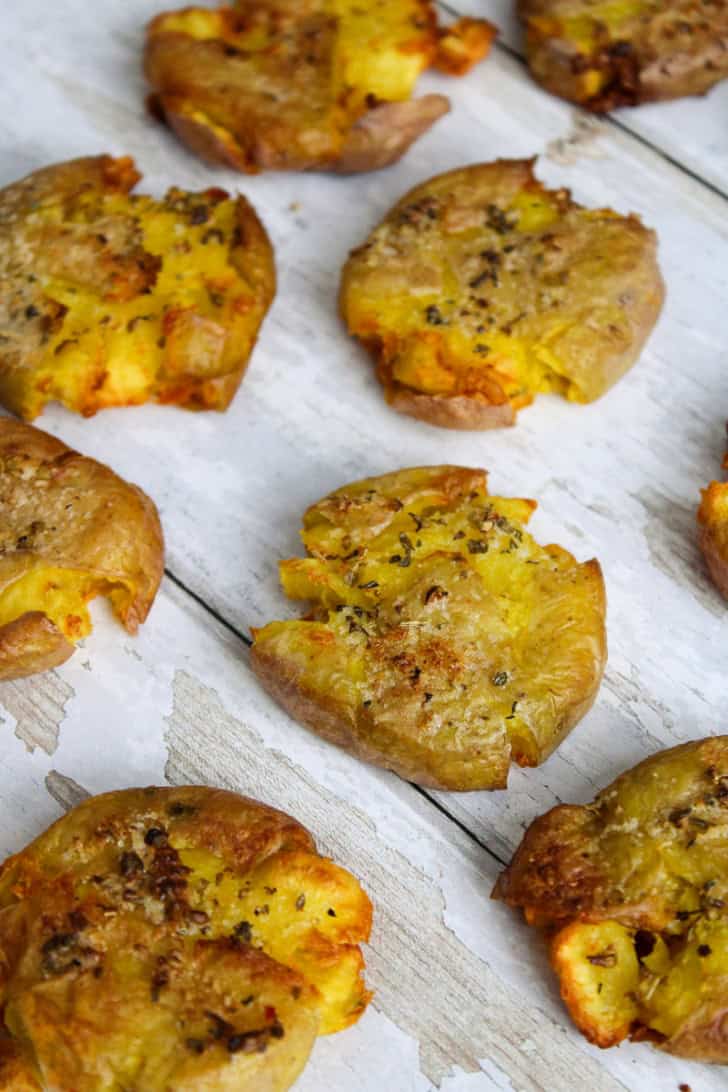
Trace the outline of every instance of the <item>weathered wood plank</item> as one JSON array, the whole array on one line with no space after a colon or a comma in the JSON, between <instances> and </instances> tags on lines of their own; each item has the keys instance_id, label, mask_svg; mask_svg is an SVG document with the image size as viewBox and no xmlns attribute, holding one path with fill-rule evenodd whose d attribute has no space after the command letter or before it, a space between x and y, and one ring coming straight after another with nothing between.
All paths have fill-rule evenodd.
<instances>
[{"instance_id":1,"label":"weathered wood plank","mask_svg":"<svg viewBox=\"0 0 728 1092\"><path fill-rule=\"evenodd\" d=\"M94 48L88 27L71 32L62 19L36 75L40 98L66 95L70 122L62 134L42 112L32 112L23 127L44 150L38 161L102 147L136 151L156 191L172 180L195 187L214 180L241 187L255 200L276 242L281 286L245 383L227 415L193 415L166 407L108 411L89 421L52 409L38 422L146 486L162 508L172 571L240 630L286 611L275 577L277 559L296 550L299 517L306 504L346 480L406 465L450 461L490 467L494 491L535 496L542 506L533 523L539 538L563 543L583 558L596 555L604 562L610 601L610 666L597 709L543 770L515 776L510 794L451 799L448 804L499 854L506 856L525 823L555 799L583 797L650 748L714 730L721 725L724 609L705 577L695 544L693 520L700 487L718 472L722 446L728 238L724 201L610 125L599 128L586 157L567 163L543 159L540 170L552 183L565 182L585 202L638 211L659 230L668 297L665 313L642 361L609 396L587 408L544 397L523 413L516 429L487 434L447 433L396 415L385 406L365 354L344 335L334 309L339 270L348 250L409 185L431 173L479 156L522 155L552 147L563 131L564 107L525 81L520 64L500 53L463 81L429 78L428 86L450 90L455 110L394 169L364 178L272 175L249 179L206 170L140 113L141 82L134 76L140 24L153 7L148 0L136 0L105 14L109 32ZM71 49L77 32L76 91L55 79ZM0 168L9 177L32 164L17 157ZM80 12L79 0L66 0L66 13Z\"/></svg>"},{"instance_id":2,"label":"weathered wood plank","mask_svg":"<svg viewBox=\"0 0 728 1092\"><path fill-rule=\"evenodd\" d=\"M722 451L728 236L724 201L611 124L591 125L569 142L573 112L529 83L520 63L501 51L462 82L429 77L422 88L449 92L455 110L394 169L364 178L270 175L252 179L205 169L145 116L139 61L142 23L163 5L151 0L98 4L91 19L82 0L29 1L4 14L0 184L52 160L104 150L135 153L155 193L172 183L200 188L214 183L242 189L255 201L277 246L281 287L248 376L232 408L224 417L152 407L107 412L87 422L55 408L37 422L145 486L161 505L172 571L240 631L288 611L277 588L276 560L295 551L300 513L309 502L347 480L409 464L450 461L491 467L493 489L538 497L535 533L604 562L610 598L610 666L597 708L543 769L514 773L508 793L441 796L442 803L503 859L531 818L558 799L581 799L654 747L721 728L724 608L702 572L692 526L699 488L718 471ZM548 1089L676 1088L682 1080L701 1092L725 1087L719 1072L664 1059L646 1047L591 1052L568 1026L536 945L510 913L486 901L496 862L414 790L320 742L276 711L249 678L242 644L168 584L139 640L132 641L103 618L85 647L59 673L0 689L6 745L0 758L0 851L14 850L82 792L164 779L205 779L255 793L296 813L332 852L361 875L380 908L370 962L379 1005L354 1031L321 1043L300 1087L421 1090ZM517 429L497 434L451 434L399 417L386 408L365 355L345 337L334 311L339 268L347 253L406 188L429 175L470 160L545 152L541 173L551 182L571 185L578 200L640 211L660 232L669 295L665 314L643 360L610 396L590 408L544 399L523 414ZM724 138L719 89L705 101L656 109L706 108Z\"/></svg>"},{"instance_id":3,"label":"weathered wood plank","mask_svg":"<svg viewBox=\"0 0 728 1092\"><path fill-rule=\"evenodd\" d=\"M355 1029L318 1044L312 1064L298 1086L302 1090L354 1088L363 1092L426 1092L436 1086L445 1092L517 1089L526 1092L576 1089L585 1081L597 1092L654 1087L672 1089L685 1080L702 1092L717 1092L723 1085L720 1072L663 1057L647 1047L595 1052L567 1024L540 946L513 913L487 899L499 867L491 857L411 787L391 775L364 766L288 721L257 687L248 670L244 645L171 584L167 584L141 636L132 641L103 610L96 610L96 628L83 650L49 678L58 680L67 699L53 754L38 749L30 756L6 724L0 785L0 851L13 851L81 795L129 785L155 783L212 783L249 794L292 812L312 830L320 846L359 876L375 902L375 928L368 954L368 977L377 994L373 1008ZM16 685L31 705L36 700L33 679Z\"/></svg>"}]
</instances>

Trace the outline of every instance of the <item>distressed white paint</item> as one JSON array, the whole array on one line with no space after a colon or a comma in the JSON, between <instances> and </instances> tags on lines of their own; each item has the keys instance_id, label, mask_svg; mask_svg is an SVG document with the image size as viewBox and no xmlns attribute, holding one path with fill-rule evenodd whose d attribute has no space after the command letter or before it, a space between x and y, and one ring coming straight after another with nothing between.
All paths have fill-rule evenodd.
<instances>
[{"instance_id":1,"label":"distressed white paint","mask_svg":"<svg viewBox=\"0 0 728 1092\"><path fill-rule=\"evenodd\" d=\"M361 879L375 902L375 928L367 954L368 978L376 993L373 1013L353 1029L320 1044L302 1089L355 1087L363 1092L429 1092L436 1087L466 1092L513 1088L525 1092L568 1091L588 1079L595 1092L648 1088L652 1079L669 1089L690 1077L704 1092L717 1092L724 1086L720 1071L672 1060L643 1047L596 1053L567 1023L540 945L513 913L488 899L498 863L415 789L390 774L365 766L289 721L252 681L243 643L171 583L166 582L146 626L132 645L106 610L96 610L96 627L84 650L56 672L71 693L54 754L32 753L7 729L0 780L1 852L17 848L60 812L57 775L74 780L73 793L165 781L219 784L249 794L293 813L313 831L322 850L348 865ZM52 794L44 782L55 771Z\"/></svg>"},{"instance_id":2,"label":"distressed white paint","mask_svg":"<svg viewBox=\"0 0 728 1092\"><path fill-rule=\"evenodd\" d=\"M170 185L239 187L253 199L276 245L281 287L246 379L231 409L223 416L155 407L110 411L85 421L54 407L38 423L146 487L162 509L171 571L240 632L289 610L277 588L276 560L296 550L300 514L307 504L344 481L404 465L449 461L490 467L493 490L539 498L535 534L602 561L609 591L610 663L597 707L543 768L513 773L508 793L440 795L439 802L497 856L505 859L531 819L556 801L586 799L617 772L658 746L727 728L723 707L725 608L705 578L695 544L694 515L700 487L717 474L722 454L728 324L728 226L726 201L635 139L624 125L727 191L725 84L706 99L639 110L575 135L573 110L533 86L520 63L501 49L462 82L427 76L421 88L450 93L454 110L394 168L371 176L267 175L252 179L204 168L144 114L139 59L143 23L162 6L150 0L100 2L28 0L3 10L0 43L0 185L54 159L102 151L134 153L153 193ZM96 631L58 675L1 688L3 747L0 751L0 852L13 851L50 821L75 792L196 777L242 789L291 811L309 826L324 847L361 876L378 906L370 963L377 1005L354 1030L320 1043L299 1088L401 1092L563 1089L675 1089L683 1081L699 1092L726 1088L722 1072L668 1059L642 1045L603 1053L590 1049L568 1025L538 943L512 914L486 899L498 867L493 857L414 789L331 748L283 716L250 679L243 643L169 583L137 640L130 639L98 608ZM638 211L658 230L668 291L665 313L642 361L607 398L587 408L544 397L524 413L515 429L492 434L451 434L396 415L386 407L365 354L346 337L334 312L339 270L347 253L405 189L431 174L477 159L547 153L538 170L550 183L570 185L579 201ZM478 14L505 14L506 4L478 2Z\"/></svg>"}]
</instances>

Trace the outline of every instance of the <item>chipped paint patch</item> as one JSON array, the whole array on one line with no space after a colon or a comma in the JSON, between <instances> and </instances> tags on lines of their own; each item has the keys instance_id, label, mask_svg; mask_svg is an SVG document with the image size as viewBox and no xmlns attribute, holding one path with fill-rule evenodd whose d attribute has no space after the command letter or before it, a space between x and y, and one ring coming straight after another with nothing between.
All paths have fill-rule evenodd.
<instances>
[{"instance_id":1,"label":"chipped paint patch","mask_svg":"<svg viewBox=\"0 0 728 1092\"><path fill-rule=\"evenodd\" d=\"M15 734L32 754L37 746L48 755L53 755L57 748L61 724L64 720L67 702L76 695L74 689L54 671L1 684L0 688L0 703L15 722ZM9 719L0 713L0 722L7 723Z\"/></svg>"},{"instance_id":2,"label":"chipped paint patch","mask_svg":"<svg viewBox=\"0 0 728 1092\"><path fill-rule=\"evenodd\" d=\"M459 1072L447 1078L441 1086L441 1092L480 1092L483 1087L482 1083L476 1083L477 1077ZM501 1090L505 1092L517 1092L507 1075L491 1062L486 1061L483 1065L483 1071L491 1080L490 1088Z\"/></svg>"},{"instance_id":3,"label":"chipped paint patch","mask_svg":"<svg viewBox=\"0 0 728 1092\"><path fill-rule=\"evenodd\" d=\"M629 669L629 676L612 667L607 667L602 684L606 693L611 695L616 705L622 713L629 717L639 730L639 737L642 743L649 748L646 753L660 749L662 745L659 734L661 729L674 734L678 727L669 708L648 692L635 666L631 665Z\"/></svg>"},{"instance_id":4,"label":"chipped paint patch","mask_svg":"<svg viewBox=\"0 0 728 1092\"><path fill-rule=\"evenodd\" d=\"M166 718L165 740L169 754L165 774L171 784L213 784L258 797L268 803L290 811L314 833L322 849L358 876L375 904L374 930L367 955L367 979L375 991L374 1006L419 1044L420 1071L437 1087L454 1074L501 1074L520 1092L553 1092L553 1088L568 1088L576 1071L593 1092L612 1092L623 1087L584 1053L556 1032L557 1026L546 1015L529 1006L445 925L443 891L401 853L379 839L371 818L324 789L309 773L279 753L267 750L257 730L225 710L217 693L179 669L174 676L172 713ZM525 1038L535 1043L541 1062L536 1068L522 1050Z\"/></svg>"},{"instance_id":5,"label":"chipped paint patch","mask_svg":"<svg viewBox=\"0 0 728 1092\"><path fill-rule=\"evenodd\" d=\"M52 769L46 776L45 785L48 792L55 801L67 812L88 798L91 794L73 779Z\"/></svg>"},{"instance_id":6,"label":"chipped paint patch","mask_svg":"<svg viewBox=\"0 0 728 1092\"><path fill-rule=\"evenodd\" d=\"M597 143L607 130L605 122L579 112L573 112L571 130L563 137L558 138L548 143L545 150L546 157L555 163L565 166L572 166L583 158L595 159L604 158L605 152Z\"/></svg>"}]
</instances>

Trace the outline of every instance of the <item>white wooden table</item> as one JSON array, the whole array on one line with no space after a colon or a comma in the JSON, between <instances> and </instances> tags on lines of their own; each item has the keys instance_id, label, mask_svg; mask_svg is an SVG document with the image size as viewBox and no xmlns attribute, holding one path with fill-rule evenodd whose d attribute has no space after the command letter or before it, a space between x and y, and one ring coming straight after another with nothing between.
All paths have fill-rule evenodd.
<instances>
[{"instance_id":1,"label":"white wooden table","mask_svg":"<svg viewBox=\"0 0 728 1092\"><path fill-rule=\"evenodd\" d=\"M100 152L133 153L145 175L142 190L220 185L249 195L276 245L280 288L246 379L230 410L222 416L152 406L104 412L87 421L54 407L36 423L142 485L160 506L167 538L168 576L140 637L128 638L102 605L94 610L95 632L67 665L51 674L1 686L0 853L15 851L83 793L148 783L206 782L234 788L288 810L310 827L322 847L361 878L377 906L367 972L376 1000L356 1028L320 1042L297 1088L304 1092L480 1092L487 1089L610 1092L616 1089L707 1092L728 1088L726 1070L669 1059L645 1045L602 1051L590 1048L568 1023L538 940L513 913L487 899L495 877L532 819L557 801L583 801L621 770L657 748L725 729L726 608L705 576L695 543L694 516L701 486L720 473L728 395L728 81L705 99L648 107L595 122L533 86L520 59L510 0L455 0L453 9L490 17L503 28L502 45L462 82L428 75L419 88L449 93L454 110L394 168L367 176L267 175L250 179L201 165L145 113L140 57L145 21L167 5L156 0L1 0L0 19L0 185L53 161ZM610 661L600 697L592 712L543 768L513 772L507 793L427 794L330 747L287 718L262 692L249 671L246 643L250 626L291 612L276 582L276 561L296 551L300 515L307 504L345 481L404 466L448 461L490 468L493 491L538 498L533 533L603 563L609 596ZM542 396L511 431L458 434L432 428L388 410L365 353L344 334L335 307L339 270L348 251L408 187L430 175L474 160L536 154L543 179L570 186L579 202L638 212L659 232L668 296L664 314L639 365L604 400L585 408Z\"/></svg>"}]
</instances>

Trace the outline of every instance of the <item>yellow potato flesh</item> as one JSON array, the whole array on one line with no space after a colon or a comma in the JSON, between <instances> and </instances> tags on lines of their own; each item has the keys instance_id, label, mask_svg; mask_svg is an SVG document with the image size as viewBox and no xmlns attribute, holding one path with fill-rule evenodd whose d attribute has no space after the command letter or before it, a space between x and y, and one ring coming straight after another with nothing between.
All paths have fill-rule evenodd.
<instances>
[{"instance_id":1,"label":"yellow potato flesh","mask_svg":"<svg viewBox=\"0 0 728 1092\"><path fill-rule=\"evenodd\" d=\"M462 289L457 269L462 251L482 249L484 238L482 223L470 230L459 231L441 242L446 251L437 260L442 262L441 279L436 289L428 290L428 283L394 285L383 295L368 295L366 288L346 293L346 317L349 328L365 339L369 330L387 342L391 331L396 331L397 350L391 369L391 378L402 386L433 395L452 395L462 388L478 391L481 381L487 385L489 373L495 373L504 392L517 409L531 401L536 393L554 393L576 402L589 401L595 396L569 377L570 367L560 359L555 346L577 323L560 314L541 316L537 338L506 333L496 325L478 326L477 313L472 312L467 322L457 318ZM514 237L534 239L559 220L558 191L525 191L515 194L503 211L513 226ZM517 286L510 300L510 291L502 282L495 296L505 315L512 318L518 310ZM441 319L430 338L422 326L422 316L435 308ZM609 217L607 210L581 210L583 220ZM606 325L611 318L617 327L624 317L616 308L611 316L605 308L601 317ZM504 243L496 234L489 241L496 252ZM488 298L493 287L486 282L481 291ZM424 266L430 260L425 252L421 260Z\"/></svg>"},{"instance_id":2,"label":"yellow potato flesh","mask_svg":"<svg viewBox=\"0 0 728 1092\"><path fill-rule=\"evenodd\" d=\"M42 611L68 639L74 642L86 636L92 629L86 603L106 589L106 583L83 573L38 564L28 573L8 586L0 595L0 627L20 617L27 612Z\"/></svg>"},{"instance_id":3,"label":"yellow potato flesh","mask_svg":"<svg viewBox=\"0 0 728 1092\"><path fill-rule=\"evenodd\" d=\"M361 935L362 890L351 875L328 860L300 851L271 856L241 884L240 878L224 870L223 862L212 854L198 849L181 849L180 856L183 864L192 870L189 881L191 891L199 891L198 899L191 904L208 913L214 933L224 936L242 928L246 938L278 962L299 971L318 991L321 998L319 1032L324 1035L340 1030L356 1020L365 1007L367 996L361 981L363 961L355 939Z\"/></svg>"},{"instance_id":4,"label":"yellow potato flesh","mask_svg":"<svg viewBox=\"0 0 728 1092\"><path fill-rule=\"evenodd\" d=\"M321 7L326 13L339 19L332 68L333 95L344 93L357 99L372 95L385 101L401 101L410 97L418 77L431 61L434 48L413 48L412 43L421 43L424 31L417 28L416 21L423 13L422 0L405 0L395 3L390 0L377 0L364 4L357 0L331 0ZM259 24L239 30L231 28L230 23L218 12L193 9L167 14L159 25L160 32L179 32L199 40L222 39L243 52L256 52L272 48L272 39Z\"/></svg>"},{"instance_id":5,"label":"yellow potato flesh","mask_svg":"<svg viewBox=\"0 0 728 1092\"><path fill-rule=\"evenodd\" d=\"M142 245L148 253L164 260L151 291L126 300L106 300L91 287L48 278L41 282L46 294L68 308L61 327L48 342L43 365L38 369L36 387L43 392L43 400L56 399L77 408L93 411L105 405L142 403L150 398L158 379L167 335L165 312L189 308L202 317L224 325L235 322L235 298L230 291L238 278L228 262L230 241L234 230L235 204L227 201L211 206L207 203L210 218L202 225L183 224L179 214L148 197L112 195L100 199L103 216L127 216L130 210L139 220L142 230ZM89 393L89 385L98 374L99 387ZM195 348L204 358L204 344Z\"/></svg>"},{"instance_id":6,"label":"yellow potato flesh","mask_svg":"<svg viewBox=\"0 0 728 1092\"><path fill-rule=\"evenodd\" d=\"M661 5L647 0L608 0L604 3L595 3L590 13L561 19L535 16L529 19L529 31L547 38L551 37L568 43L577 55L596 57L599 49L617 41L631 39L636 22L642 17L652 17L661 10ZM586 99L594 97L608 84L610 77L608 69L601 67L588 67L576 74L580 95Z\"/></svg>"},{"instance_id":7,"label":"yellow potato flesh","mask_svg":"<svg viewBox=\"0 0 728 1092\"><path fill-rule=\"evenodd\" d=\"M638 1014L638 1008L634 995L639 981L639 966L630 932L614 921L598 924L586 924L569 927L555 939L553 958L561 980L562 993L577 1024L593 1040L606 1047L625 1038Z\"/></svg>"},{"instance_id":8,"label":"yellow potato flesh","mask_svg":"<svg viewBox=\"0 0 728 1092\"><path fill-rule=\"evenodd\" d=\"M288 597L310 603L311 612L305 620L272 622L256 632L253 653L256 670L276 664L266 680L293 679L309 701L326 711L335 700L343 746L350 745L348 731L371 759L425 783L456 789L502 787L511 761L537 765L576 721L582 701L586 709L601 675L603 610L601 576L595 563L581 565L556 546L542 547L523 529L535 506L531 501L490 496L479 473L458 468L416 468L353 484L319 502L306 513L303 538L309 556L281 562L281 582ZM304 723L319 731L313 709L306 709Z\"/></svg>"},{"instance_id":9,"label":"yellow potato flesh","mask_svg":"<svg viewBox=\"0 0 728 1092\"><path fill-rule=\"evenodd\" d=\"M669 947L660 935L629 928L615 921L568 926L555 938L553 958L560 977L562 992L576 1023L591 1040L605 1046L620 1042L634 1026L640 1025L668 1038L676 1032L720 980L728 974L728 922L703 918ZM654 945L648 953L638 958L640 938L649 938L646 947Z\"/></svg>"},{"instance_id":10,"label":"yellow potato flesh","mask_svg":"<svg viewBox=\"0 0 728 1092\"><path fill-rule=\"evenodd\" d=\"M580 16L564 19L561 24L563 36L576 43L582 51L588 51L596 42L599 30L607 30L610 38L616 39L630 21L644 14L659 10L659 5L641 0L609 0L607 2L594 5L594 15Z\"/></svg>"}]
</instances>

